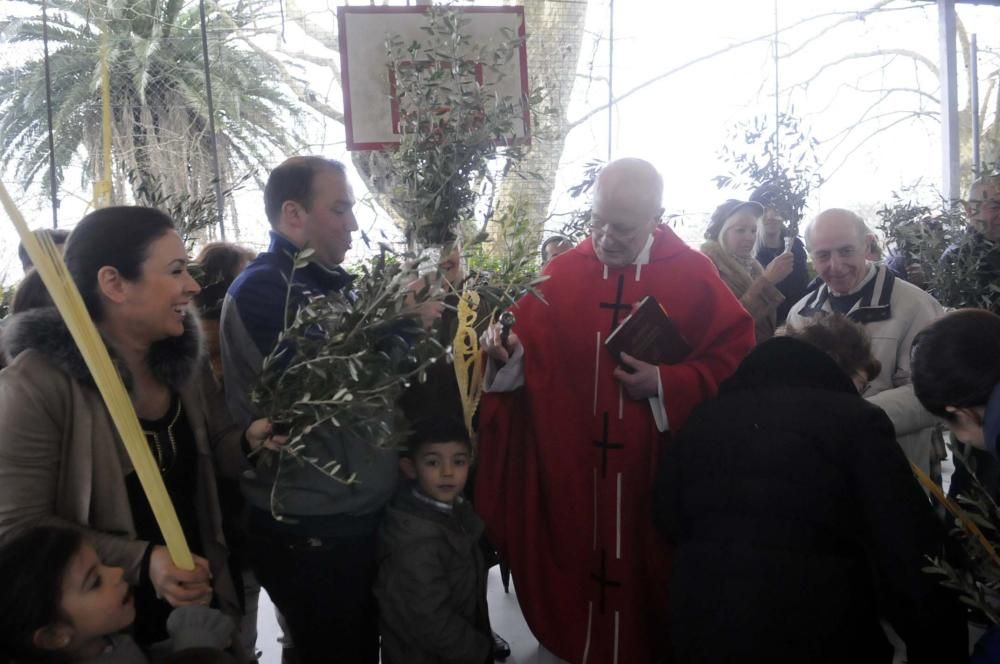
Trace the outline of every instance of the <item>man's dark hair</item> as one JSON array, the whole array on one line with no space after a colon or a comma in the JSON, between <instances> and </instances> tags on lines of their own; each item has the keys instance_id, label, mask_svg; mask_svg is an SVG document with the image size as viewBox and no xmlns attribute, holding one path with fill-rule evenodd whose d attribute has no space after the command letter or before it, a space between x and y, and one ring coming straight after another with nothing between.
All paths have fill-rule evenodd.
<instances>
[{"instance_id":1,"label":"man's dark hair","mask_svg":"<svg viewBox=\"0 0 1000 664\"><path fill-rule=\"evenodd\" d=\"M39 234L45 234L49 236L55 245L64 245L70 234L68 230L62 229L40 229L32 232ZM18 250L18 255L22 265L23 270L26 272L33 267L33 263L23 243L19 243Z\"/></svg>"},{"instance_id":2,"label":"man's dark hair","mask_svg":"<svg viewBox=\"0 0 1000 664\"><path fill-rule=\"evenodd\" d=\"M954 415L945 410L947 406L966 408L985 406L992 392L1000 381L1000 316L982 309L960 309L939 319L917 335L913 345L911 365L912 381L917 398L928 412L948 420L954 420Z\"/></svg>"},{"instance_id":3,"label":"man's dark hair","mask_svg":"<svg viewBox=\"0 0 1000 664\"><path fill-rule=\"evenodd\" d=\"M311 207L314 194L312 189L314 177L322 171L332 171L346 176L346 167L342 162L318 156L296 156L288 159L271 171L264 189L265 212L271 227L276 227L280 219L282 205L287 201L296 201L308 211Z\"/></svg>"},{"instance_id":4,"label":"man's dark hair","mask_svg":"<svg viewBox=\"0 0 1000 664\"><path fill-rule=\"evenodd\" d=\"M818 317L800 327L795 327L790 324L786 326L786 335L808 343L829 355L843 372L852 377L858 373L864 374L869 381L874 380L881 372L881 364L873 355L870 338L863 326L840 314L834 313Z\"/></svg>"}]
</instances>

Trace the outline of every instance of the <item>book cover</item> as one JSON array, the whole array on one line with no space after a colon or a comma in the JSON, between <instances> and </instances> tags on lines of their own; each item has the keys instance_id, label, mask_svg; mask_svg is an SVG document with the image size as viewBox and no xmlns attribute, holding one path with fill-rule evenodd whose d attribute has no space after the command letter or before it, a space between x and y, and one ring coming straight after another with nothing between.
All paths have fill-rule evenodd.
<instances>
[{"instance_id":1,"label":"book cover","mask_svg":"<svg viewBox=\"0 0 1000 664\"><path fill-rule=\"evenodd\" d=\"M651 364L675 364L683 360L692 350L690 344L686 341L661 305L651 296L647 296L642 299L637 307L606 339L605 344L616 360L620 361L620 354L624 352L633 357Z\"/></svg>"}]
</instances>

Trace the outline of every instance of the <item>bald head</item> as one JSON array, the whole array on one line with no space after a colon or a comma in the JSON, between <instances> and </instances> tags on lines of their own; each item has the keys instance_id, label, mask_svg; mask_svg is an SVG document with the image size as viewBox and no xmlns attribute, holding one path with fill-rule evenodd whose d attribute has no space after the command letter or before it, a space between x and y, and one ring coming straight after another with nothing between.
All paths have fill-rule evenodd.
<instances>
[{"instance_id":1,"label":"bald head","mask_svg":"<svg viewBox=\"0 0 1000 664\"><path fill-rule=\"evenodd\" d=\"M871 232L864 220L858 215L850 210L834 208L820 213L805 229L805 241L816 271L834 294L841 295L851 293L859 287L867 274L867 250Z\"/></svg>"},{"instance_id":2,"label":"bald head","mask_svg":"<svg viewBox=\"0 0 1000 664\"><path fill-rule=\"evenodd\" d=\"M653 165L644 160L633 158L623 158L608 163L600 172L596 181L594 192L595 206L600 199L607 199L617 204L626 204L646 216L658 217L662 211L663 182L662 178Z\"/></svg>"},{"instance_id":3,"label":"bald head","mask_svg":"<svg viewBox=\"0 0 1000 664\"><path fill-rule=\"evenodd\" d=\"M804 235L806 246L811 249L811 238L815 228L847 227L853 230L857 237L859 242L864 243L871 231L862 217L853 211L840 208L831 208L820 213L805 228Z\"/></svg>"},{"instance_id":4,"label":"bald head","mask_svg":"<svg viewBox=\"0 0 1000 664\"><path fill-rule=\"evenodd\" d=\"M992 175L977 179L971 186L966 204L966 211L972 228L990 240L996 242L1000 241L1000 176Z\"/></svg>"},{"instance_id":5,"label":"bald head","mask_svg":"<svg viewBox=\"0 0 1000 664\"><path fill-rule=\"evenodd\" d=\"M663 211L662 205L663 185L662 177L650 163L640 159L626 158L610 162L600 172L595 183L592 213L592 236L595 253L602 262L613 267L619 267L633 263L656 226Z\"/></svg>"}]
</instances>

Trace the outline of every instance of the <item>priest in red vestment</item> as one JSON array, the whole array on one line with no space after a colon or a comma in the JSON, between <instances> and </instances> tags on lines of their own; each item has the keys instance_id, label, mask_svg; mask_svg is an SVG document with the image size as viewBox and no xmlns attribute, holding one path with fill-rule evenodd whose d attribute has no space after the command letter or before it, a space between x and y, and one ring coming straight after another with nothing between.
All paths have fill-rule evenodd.
<instances>
[{"instance_id":1,"label":"priest in red vestment","mask_svg":"<svg viewBox=\"0 0 1000 664\"><path fill-rule=\"evenodd\" d=\"M712 396L754 344L753 323L706 257L691 249L660 221L663 182L651 163L624 158L606 165L595 184L591 237L551 262L544 271L550 278L539 287L545 301L528 295L512 308L517 320L505 344L498 326L488 329L482 342L489 359L480 420L480 455L475 501L491 538L510 567L525 620L544 648L572 664L640 664L656 661L666 654L668 549L652 526L650 493L660 451L697 404ZM603 342L642 298L651 294L665 309L693 350L679 364L655 366L626 357L614 358Z\"/></svg>"}]
</instances>

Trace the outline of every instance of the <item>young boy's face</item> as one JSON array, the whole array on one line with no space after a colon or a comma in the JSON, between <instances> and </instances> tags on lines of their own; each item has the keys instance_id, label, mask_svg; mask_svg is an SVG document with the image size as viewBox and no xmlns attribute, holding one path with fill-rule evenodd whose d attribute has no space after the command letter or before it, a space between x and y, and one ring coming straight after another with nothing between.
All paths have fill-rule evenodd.
<instances>
[{"instance_id":1,"label":"young boy's face","mask_svg":"<svg viewBox=\"0 0 1000 664\"><path fill-rule=\"evenodd\" d=\"M451 504L462 493L467 479L470 463L469 444L460 441L432 443L421 445L413 459L403 457L401 464L404 474L411 479L415 480L424 494L438 501Z\"/></svg>"}]
</instances>

